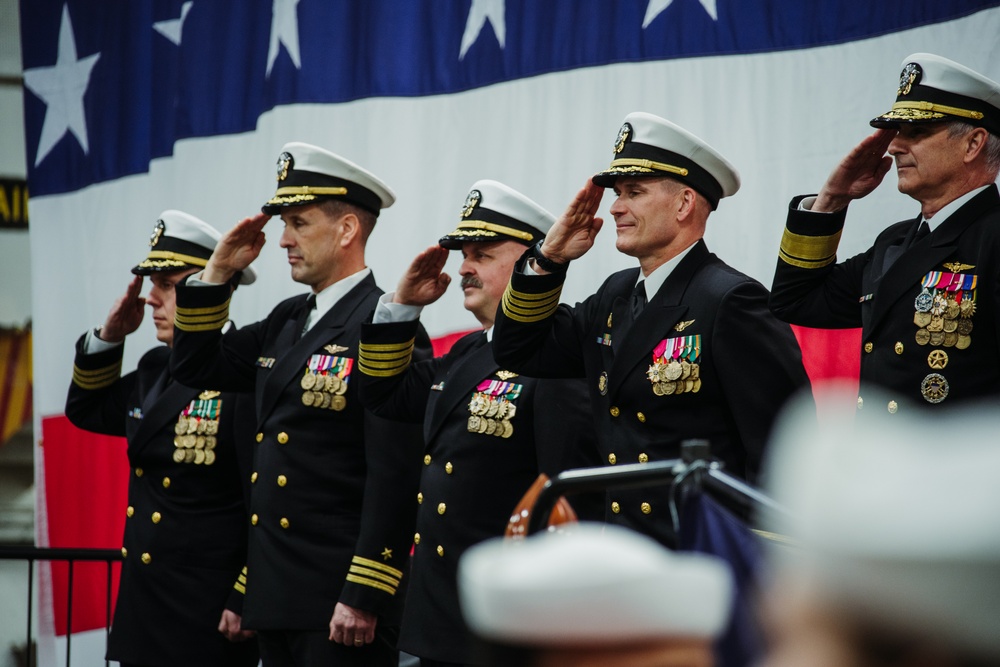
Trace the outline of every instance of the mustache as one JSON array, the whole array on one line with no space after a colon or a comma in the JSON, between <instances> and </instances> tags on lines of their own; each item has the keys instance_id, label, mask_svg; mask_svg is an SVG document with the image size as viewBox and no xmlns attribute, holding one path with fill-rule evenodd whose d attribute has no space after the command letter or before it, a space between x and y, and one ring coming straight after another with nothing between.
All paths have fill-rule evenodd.
<instances>
[{"instance_id":1,"label":"mustache","mask_svg":"<svg viewBox=\"0 0 1000 667\"><path fill-rule=\"evenodd\" d=\"M478 279L473 276L467 276L462 278L461 282L461 286L464 290L464 288L469 287L482 288L483 284Z\"/></svg>"}]
</instances>

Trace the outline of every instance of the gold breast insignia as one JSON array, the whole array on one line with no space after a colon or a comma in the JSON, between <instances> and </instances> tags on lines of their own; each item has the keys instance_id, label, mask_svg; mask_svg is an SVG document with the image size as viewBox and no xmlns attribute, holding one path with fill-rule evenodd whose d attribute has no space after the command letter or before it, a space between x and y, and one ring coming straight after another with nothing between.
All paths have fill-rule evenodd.
<instances>
[{"instance_id":1,"label":"gold breast insignia","mask_svg":"<svg viewBox=\"0 0 1000 667\"><path fill-rule=\"evenodd\" d=\"M951 272L958 273L975 268L975 266L961 263L957 262L949 262L942 265Z\"/></svg>"},{"instance_id":2,"label":"gold breast insignia","mask_svg":"<svg viewBox=\"0 0 1000 667\"><path fill-rule=\"evenodd\" d=\"M686 328L695 322L695 320L691 320L689 321L685 321L679 322L673 326L675 331L680 332L684 331Z\"/></svg>"}]
</instances>

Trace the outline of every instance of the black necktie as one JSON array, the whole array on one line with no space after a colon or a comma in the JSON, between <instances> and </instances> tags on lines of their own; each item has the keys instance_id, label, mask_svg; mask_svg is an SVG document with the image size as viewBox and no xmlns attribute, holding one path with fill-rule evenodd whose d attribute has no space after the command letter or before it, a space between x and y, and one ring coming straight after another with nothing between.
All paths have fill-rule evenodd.
<instances>
[{"instance_id":1,"label":"black necktie","mask_svg":"<svg viewBox=\"0 0 1000 667\"><path fill-rule=\"evenodd\" d=\"M915 235L911 245L915 245L928 235L930 234L930 229L928 224L926 220L921 222L921 223Z\"/></svg>"},{"instance_id":2,"label":"black necktie","mask_svg":"<svg viewBox=\"0 0 1000 667\"><path fill-rule=\"evenodd\" d=\"M644 280L640 280L636 285L630 297L630 310L633 322L639 317L647 302Z\"/></svg>"},{"instance_id":3,"label":"black necktie","mask_svg":"<svg viewBox=\"0 0 1000 667\"><path fill-rule=\"evenodd\" d=\"M297 319L296 325L296 329L299 338L306 333L306 324L309 316L313 309L315 308L316 300L315 294L309 294Z\"/></svg>"}]
</instances>

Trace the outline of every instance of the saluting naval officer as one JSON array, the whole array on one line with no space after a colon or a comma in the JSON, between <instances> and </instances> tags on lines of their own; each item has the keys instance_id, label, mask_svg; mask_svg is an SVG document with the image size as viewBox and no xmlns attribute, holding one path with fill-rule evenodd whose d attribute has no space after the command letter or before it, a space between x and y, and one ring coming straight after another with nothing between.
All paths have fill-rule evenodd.
<instances>
[{"instance_id":1,"label":"saluting naval officer","mask_svg":"<svg viewBox=\"0 0 1000 667\"><path fill-rule=\"evenodd\" d=\"M767 289L710 253L702 237L711 210L740 187L737 169L704 141L665 119L644 112L629 113L616 138L612 165L592 179L541 241L526 252L516 267L497 317L493 346L498 363L517 372L541 376L587 377L594 409L599 449L609 465L679 458L682 439L705 438L731 474L754 479L772 422L787 397L808 384L797 343L788 325L778 321L767 309ZM640 267L615 273L591 297L574 307L558 304L568 264L591 249L603 221L595 216L605 187L613 187L616 197L610 209L616 223L616 249L639 260ZM674 542L666 490L611 491L607 506L608 519L654 536L668 545Z\"/></svg>"},{"instance_id":2,"label":"saluting naval officer","mask_svg":"<svg viewBox=\"0 0 1000 667\"><path fill-rule=\"evenodd\" d=\"M423 667L471 663L469 633L461 617L456 584L457 561L468 547L488 538L502 535L516 505L541 472L552 476L566 469L598 465L588 398L583 380L538 380L511 372L495 362L488 341L497 308L516 260L551 227L554 217L531 199L498 181L480 180L471 186L456 229L416 257L393 294L383 295L371 323L362 328L359 360L361 401L378 414L423 424L426 445L419 491L414 490L419 505L411 578L401 629L400 649L420 657ZM461 250L463 261L459 270L465 308L475 316L483 328L457 341L447 355L411 364L411 352L421 310L441 297L452 280L443 270L450 250ZM596 510L584 500L581 515Z\"/></svg>"},{"instance_id":3,"label":"saluting naval officer","mask_svg":"<svg viewBox=\"0 0 1000 667\"><path fill-rule=\"evenodd\" d=\"M902 405L943 407L1000 392L1000 343L997 323L1000 316L1000 198L995 181L1000 170L1000 85L960 64L932 54L916 53L904 59L893 109L870 121L878 130L855 147L833 171L817 196L802 196L792 199L772 287L771 310L783 320L805 326L835 328L862 327L859 408L896 413ZM895 160L899 191L920 202L920 215L885 228L868 251L836 264L836 255L849 203L874 191ZM865 392L874 385L889 390L885 405L865 405Z\"/></svg>"},{"instance_id":4,"label":"saluting naval officer","mask_svg":"<svg viewBox=\"0 0 1000 667\"><path fill-rule=\"evenodd\" d=\"M65 412L73 424L88 431L126 437L130 470L121 577L106 657L128 666L248 666L257 664L257 641L240 628L242 597L241 571L246 561L248 472L251 452L238 446L241 422L252 418L252 398L174 381L167 369L174 334L175 284L204 267L221 234L202 220L180 211L166 210L156 221L147 257L131 270L136 276L111 309L103 325L79 338ZM151 308L159 346L142 355L136 370L121 376L125 338L140 326L146 305ZM256 273L248 266L231 280L231 285L253 283ZM153 284L146 298L140 296L144 275Z\"/></svg>"},{"instance_id":5,"label":"saluting naval officer","mask_svg":"<svg viewBox=\"0 0 1000 667\"><path fill-rule=\"evenodd\" d=\"M356 363L361 322L368 318L382 293L365 261L365 247L380 211L394 202L393 192L372 173L326 150L300 142L285 145L278 159L276 195L262 206L263 214L240 221L220 242L202 274L178 290L174 373L190 381L212 380L223 386L257 392L256 452L252 476L250 535L244 625L258 631L264 665L396 665L396 640L405 587L403 580L413 533L413 496L422 448L419 428L381 419L365 411L358 399ZM228 316L229 294L224 284L257 257L265 241L262 228L272 214L280 214L285 226L279 245L286 250L293 280L309 286L312 293L283 300L264 320L222 335L221 326ZM429 356L431 347L424 331L415 332L414 358Z\"/></svg>"}]
</instances>

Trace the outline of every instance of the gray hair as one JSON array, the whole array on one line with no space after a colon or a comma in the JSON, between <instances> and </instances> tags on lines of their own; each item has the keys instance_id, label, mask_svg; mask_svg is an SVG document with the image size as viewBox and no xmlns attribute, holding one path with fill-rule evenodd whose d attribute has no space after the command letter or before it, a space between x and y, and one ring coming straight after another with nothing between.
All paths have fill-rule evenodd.
<instances>
[{"instance_id":1,"label":"gray hair","mask_svg":"<svg viewBox=\"0 0 1000 667\"><path fill-rule=\"evenodd\" d=\"M987 168L994 177L1000 172L1000 137L992 133L988 133L984 149ZM949 137L956 138L974 130L977 126L961 121L953 121L948 124L948 129Z\"/></svg>"}]
</instances>

